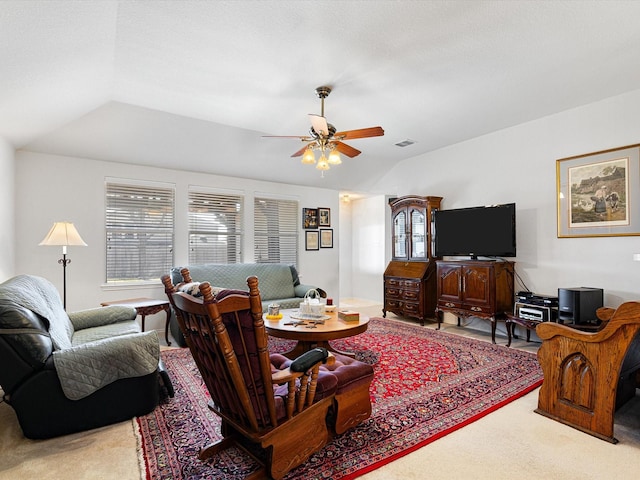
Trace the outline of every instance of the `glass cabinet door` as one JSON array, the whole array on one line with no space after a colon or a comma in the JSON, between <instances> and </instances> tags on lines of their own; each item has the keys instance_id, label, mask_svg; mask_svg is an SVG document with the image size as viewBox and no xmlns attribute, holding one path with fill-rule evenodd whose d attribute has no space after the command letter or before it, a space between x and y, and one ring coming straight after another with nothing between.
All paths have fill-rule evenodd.
<instances>
[{"instance_id":1,"label":"glass cabinet door","mask_svg":"<svg viewBox=\"0 0 640 480\"><path fill-rule=\"evenodd\" d=\"M394 218L393 225L393 258L408 258L407 251L406 224L406 215L404 211L400 211Z\"/></svg>"},{"instance_id":2,"label":"glass cabinet door","mask_svg":"<svg viewBox=\"0 0 640 480\"><path fill-rule=\"evenodd\" d=\"M411 210L411 248L410 250L412 259L425 258L427 257L427 238L426 221L424 213L418 210Z\"/></svg>"}]
</instances>

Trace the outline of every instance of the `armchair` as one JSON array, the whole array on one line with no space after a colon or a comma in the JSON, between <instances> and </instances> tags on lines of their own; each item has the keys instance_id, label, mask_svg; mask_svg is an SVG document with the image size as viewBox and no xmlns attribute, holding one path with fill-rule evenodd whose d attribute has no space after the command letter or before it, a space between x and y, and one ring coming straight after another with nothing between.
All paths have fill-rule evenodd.
<instances>
[{"instance_id":1,"label":"armchair","mask_svg":"<svg viewBox=\"0 0 640 480\"><path fill-rule=\"evenodd\" d=\"M326 419L336 390L337 380L334 375L319 370L323 360L331 364L335 358L326 352L310 352L288 366L288 359L278 354L269 355L257 277L251 277L247 280L249 291L223 290L214 297L208 281L199 284L200 299L180 291L173 285L169 276L165 275L162 280L186 341L211 396L209 408L223 419L221 429L223 439L201 450L199 458L206 459L231 446L237 446L251 454L245 445L249 443L262 450L264 459L263 468L251 478L262 478L265 473L275 479L281 478L290 470L301 464L328 442L329 434ZM305 361L318 353L322 354L309 363Z\"/></svg>"},{"instance_id":2,"label":"armchair","mask_svg":"<svg viewBox=\"0 0 640 480\"><path fill-rule=\"evenodd\" d=\"M551 322L542 323L536 327L536 332L543 342L538 352L538 359L543 371L544 381L539 393L538 407L536 412L595 436L613 443L617 442L613 435L615 409L635 394L637 383L636 376L640 366L640 302L626 302L616 309L600 308L596 313L603 322L599 331L585 332Z\"/></svg>"},{"instance_id":3,"label":"armchair","mask_svg":"<svg viewBox=\"0 0 640 480\"><path fill-rule=\"evenodd\" d=\"M66 314L54 285L43 278L29 275L20 275L0 284L0 382L4 395L4 399L15 411L24 434L28 438L47 438L102 426L148 413L156 407L159 399L159 343L155 332L140 333L135 310L127 307L105 307Z\"/></svg>"}]
</instances>

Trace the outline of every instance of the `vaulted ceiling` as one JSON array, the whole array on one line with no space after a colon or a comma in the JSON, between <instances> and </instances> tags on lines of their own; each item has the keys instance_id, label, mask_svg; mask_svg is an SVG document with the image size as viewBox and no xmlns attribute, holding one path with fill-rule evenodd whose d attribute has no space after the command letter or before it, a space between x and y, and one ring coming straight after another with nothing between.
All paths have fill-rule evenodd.
<instances>
[{"instance_id":1,"label":"vaulted ceiling","mask_svg":"<svg viewBox=\"0 0 640 480\"><path fill-rule=\"evenodd\" d=\"M640 88L640 1L239 1L8 1L0 0L0 135L20 149L112 161L173 168L352 191L367 191L387 172L403 160L497 130ZM315 87L327 84L334 89L325 102L325 116L339 131L382 125L386 135L346 142L363 153L323 174L290 156L304 145L297 139L269 139L262 135L307 135L310 125L307 113L321 113ZM394 145L408 139L416 143L405 148Z\"/></svg>"}]
</instances>

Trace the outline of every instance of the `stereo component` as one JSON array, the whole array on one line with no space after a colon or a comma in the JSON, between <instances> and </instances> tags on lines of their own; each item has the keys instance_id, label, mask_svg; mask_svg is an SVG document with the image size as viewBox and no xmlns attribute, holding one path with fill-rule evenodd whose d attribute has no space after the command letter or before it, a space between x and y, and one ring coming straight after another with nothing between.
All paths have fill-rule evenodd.
<instances>
[{"instance_id":1,"label":"stereo component","mask_svg":"<svg viewBox=\"0 0 640 480\"><path fill-rule=\"evenodd\" d=\"M580 324L589 323L597 321L596 310L603 306L603 289L599 288L585 287L577 288L558 288L559 307L558 320L564 323L572 323Z\"/></svg>"},{"instance_id":2,"label":"stereo component","mask_svg":"<svg viewBox=\"0 0 640 480\"><path fill-rule=\"evenodd\" d=\"M557 321L557 312L554 308L540 305L520 302L516 302L514 306L514 312L515 316L528 320L541 321L539 322L553 321Z\"/></svg>"}]
</instances>

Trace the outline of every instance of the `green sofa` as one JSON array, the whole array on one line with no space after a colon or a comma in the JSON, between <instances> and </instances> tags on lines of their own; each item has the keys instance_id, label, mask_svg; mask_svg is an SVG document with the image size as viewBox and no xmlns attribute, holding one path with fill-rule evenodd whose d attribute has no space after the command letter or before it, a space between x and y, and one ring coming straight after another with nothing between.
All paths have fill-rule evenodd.
<instances>
[{"instance_id":1,"label":"green sofa","mask_svg":"<svg viewBox=\"0 0 640 480\"><path fill-rule=\"evenodd\" d=\"M279 304L281 309L297 308L309 289L316 289L322 297L326 297L324 290L315 286L300 283L298 272L294 266L285 264L273 264L263 263L253 264L237 263L235 264L210 264L174 267L170 270L170 276L173 284L177 285L185 281L180 273L183 268L188 268L193 282L208 282L215 288L247 290L247 277L254 275L258 278L260 291L263 307L263 312L267 310L269 304ZM179 345L186 346L174 314L170 322L171 334Z\"/></svg>"}]
</instances>

